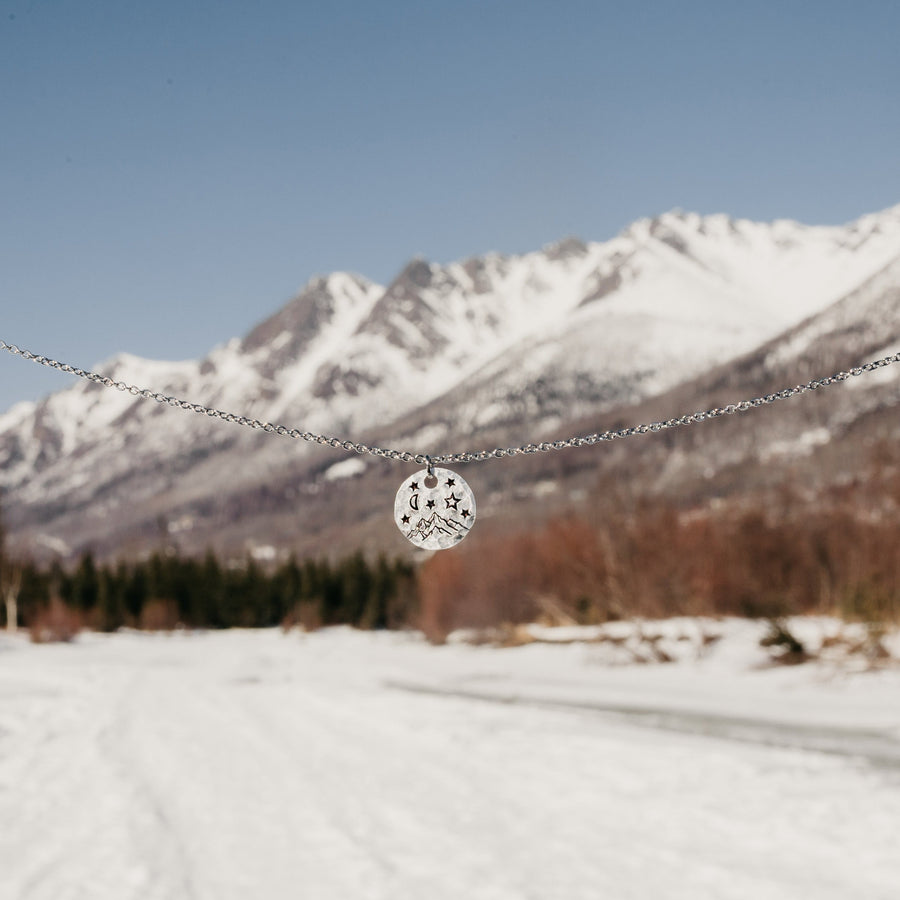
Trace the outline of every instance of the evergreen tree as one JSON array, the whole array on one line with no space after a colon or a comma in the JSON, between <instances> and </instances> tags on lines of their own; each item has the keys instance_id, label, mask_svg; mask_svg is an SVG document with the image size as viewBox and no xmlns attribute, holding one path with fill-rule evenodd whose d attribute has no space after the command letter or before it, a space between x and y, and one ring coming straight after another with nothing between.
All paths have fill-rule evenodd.
<instances>
[{"instance_id":1,"label":"evergreen tree","mask_svg":"<svg viewBox=\"0 0 900 900\"><path fill-rule=\"evenodd\" d=\"M202 624L198 619L201 611L197 609L198 605L198 594L197 587L199 567L190 559L183 559L177 556L166 557L168 566L171 589L170 599L174 604L178 622L188 625L196 626Z\"/></svg>"},{"instance_id":2,"label":"evergreen tree","mask_svg":"<svg viewBox=\"0 0 900 900\"><path fill-rule=\"evenodd\" d=\"M339 612L340 620L344 624L358 625L362 623L363 615L369 605L373 584L372 574L363 554L358 551L339 565L337 575L340 583L341 603Z\"/></svg>"},{"instance_id":3,"label":"evergreen tree","mask_svg":"<svg viewBox=\"0 0 900 900\"><path fill-rule=\"evenodd\" d=\"M84 612L91 612L97 608L100 597L100 580L92 553L88 552L81 559L71 579L71 605Z\"/></svg>"},{"instance_id":4,"label":"evergreen tree","mask_svg":"<svg viewBox=\"0 0 900 900\"><path fill-rule=\"evenodd\" d=\"M148 599L148 582L147 567L145 562L138 562L129 568L123 564L120 569L120 577L123 583L123 600L127 615L132 623L137 624L140 620L141 613Z\"/></svg>"},{"instance_id":5,"label":"evergreen tree","mask_svg":"<svg viewBox=\"0 0 900 900\"><path fill-rule=\"evenodd\" d=\"M51 579L49 574L40 570L33 562L27 562L22 566L20 590L18 600L18 613L19 625L23 627L29 626L38 610L49 605Z\"/></svg>"},{"instance_id":6,"label":"evergreen tree","mask_svg":"<svg viewBox=\"0 0 900 900\"><path fill-rule=\"evenodd\" d=\"M199 571L196 586L196 595L194 599L194 614L190 623L196 627L209 627L216 628L225 627L221 616L225 606L224 600L225 594L225 581L223 572L218 560L212 551L208 549Z\"/></svg>"},{"instance_id":7,"label":"evergreen tree","mask_svg":"<svg viewBox=\"0 0 900 900\"><path fill-rule=\"evenodd\" d=\"M123 582L113 570L104 566L98 571L98 619L97 626L100 630L110 632L117 630L125 624L125 608Z\"/></svg>"},{"instance_id":8,"label":"evergreen tree","mask_svg":"<svg viewBox=\"0 0 900 900\"><path fill-rule=\"evenodd\" d=\"M326 559L319 563L319 577L321 586L320 597L320 616L323 624L328 625L345 624L344 614L344 586L339 571L333 567Z\"/></svg>"},{"instance_id":9,"label":"evergreen tree","mask_svg":"<svg viewBox=\"0 0 900 900\"><path fill-rule=\"evenodd\" d=\"M382 553L376 562L372 575L372 583L367 603L362 615L360 626L369 629L382 629L388 627L391 603L397 592L398 583L394 567L390 566Z\"/></svg>"},{"instance_id":10,"label":"evergreen tree","mask_svg":"<svg viewBox=\"0 0 900 900\"><path fill-rule=\"evenodd\" d=\"M157 553L153 553L146 563L147 579L147 601L154 601L171 599L171 580L170 573L167 563L167 558Z\"/></svg>"},{"instance_id":11,"label":"evergreen tree","mask_svg":"<svg viewBox=\"0 0 900 900\"><path fill-rule=\"evenodd\" d=\"M289 560L280 566L273 576L271 585L273 612L277 609L280 613L277 618L277 622L288 621L298 622L302 619L301 603L302 603L303 577L302 572L293 554Z\"/></svg>"}]
</instances>

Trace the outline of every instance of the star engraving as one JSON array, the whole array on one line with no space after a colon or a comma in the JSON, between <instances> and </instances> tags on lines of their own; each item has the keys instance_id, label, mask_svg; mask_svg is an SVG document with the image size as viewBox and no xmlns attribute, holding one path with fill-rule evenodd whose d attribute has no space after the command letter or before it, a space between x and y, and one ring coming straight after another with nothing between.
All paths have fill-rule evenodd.
<instances>
[{"instance_id":1,"label":"star engraving","mask_svg":"<svg viewBox=\"0 0 900 900\"><path fill-rule=\"evenodd\" d=\"M410 516L407 514L403 516L401 521L405 524L409 524L410 520Z\"/></svg>"},{"instance_id":2,"label":"star engraving","mask_svg":"<svg viewBox=\"0 0 900 900\"><path fill-rule=\"evenodd\" d=\"M429 508L434 508L435 504L435 502L433 499L429 499L425 505Z\"/></svg>"},{"instance_id":3,"label":"star engraving","mask_svg":"<svg viewBox=\"0 0 900 900\"><path fill-rule=\"evenodd\" d=\"M460 513L464 518L468 518L471 515L468 509L461 509Z\"/></svg>"},{"instance_id":4,"label":"star engraving","mask_svg":"<svg viewBox=\"0 0 900 900\"><path fill-rule=\"evenodd\" d=\"M462 498L460 497L456 497L455 494L451 493L450 497L444 499L448 510L449 509L458 509L458 504Z\"/></svg>"},{"instance_id":5,"label":"star engraving","mask_svg":"<svg viewBox=\"0 0 900 900\"><path fill-rule=\"evenodd\" d=\"M451 478L448 478L446 484L447 487L453 487L455 484L455 479Z\"/></svg>"},{"instance_id":6,"label":"star engraving","mask_svg":"<svg viewBox=\"0 0 900 900\"><path fill-rule=\"evenodd\" d=\"M419 487L418 482L413 482L409 485L409 489L412 491L418 491Z\"/></svg>"}]
</instances>

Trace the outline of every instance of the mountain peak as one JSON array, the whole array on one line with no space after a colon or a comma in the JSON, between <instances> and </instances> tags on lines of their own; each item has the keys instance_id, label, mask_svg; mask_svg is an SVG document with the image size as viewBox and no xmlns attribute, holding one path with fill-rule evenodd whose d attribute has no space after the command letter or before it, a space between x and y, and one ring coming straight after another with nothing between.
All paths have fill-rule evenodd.
<instances>
[{"instance_id":1,"label":"mountain peak","mask_svg":"<svg viewBox=\"0 0 900 900\"><path fill-rule=\"evenodd\" d=\"M576 236L569 235L558 241L552 243L544 247L544 253L547 258L551 260L560 260L584 257L588 252L588 247L586 243Z\"/></svg>"},{"instance_id":2,"label":"mountain peak","mask_svg":"<svg viewBox=\"0 0 900 900\"><path fill-rule=\"evenodd\" d=\"M369 301L374 291L380 291L380 287L362 276L344 272L312 277L300 292L276 313L254 327L241 343L241 353L251 354L271 346L276 340L289 343L293 353L299 353L332 319L339 308L343 306L353 307Z\"/></svg>"},{"instance_id":3,"label":"mountain peak","mask_svg":"<svg viewBox=\"0 0 900 900\"><path fill-rule=\"evenodd\" d=\"M421 256L411 259L390 285L388 291L396 294L401 292L405 293L428 287L432 280L434 272L434 266Z\"/></svg>"}]
</instances>

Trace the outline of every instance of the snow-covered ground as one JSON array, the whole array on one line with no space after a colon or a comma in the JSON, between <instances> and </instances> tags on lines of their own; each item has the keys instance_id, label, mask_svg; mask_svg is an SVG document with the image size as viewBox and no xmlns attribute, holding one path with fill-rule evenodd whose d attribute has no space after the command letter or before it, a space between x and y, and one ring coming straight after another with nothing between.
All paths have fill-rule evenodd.
<instances>
[{"instance_id":1,"label":"snow-covered ground","mask_svg":"<svg viewBox=\"0 0 900 900\"><path fill-rule=\"evenodd\" d=\"M854 672L835 661L761 669L758 624L683 622L666 624L657 640L651 625L592 643L536 643L507 650L454 643L436 649L412 634L366 634L338 628L308 635L270 631L161 635L84 635L71 645L31 645L23 638L0 638L0 896L5 900L201 900L309 898L328 900L620 898L895 899L900 888L900 671ZM628 647L661 649L676 662L638 665ZM823 635L831 625L815 621L801 626Z\"/></svg>"}]
</instances>

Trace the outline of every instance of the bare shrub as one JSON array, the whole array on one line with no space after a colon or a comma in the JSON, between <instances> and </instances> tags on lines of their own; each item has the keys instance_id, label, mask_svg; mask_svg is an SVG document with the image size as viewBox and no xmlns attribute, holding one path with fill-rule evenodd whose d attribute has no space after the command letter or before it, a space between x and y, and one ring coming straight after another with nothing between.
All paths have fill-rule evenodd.
<instances>
[{"instance_id":1,"label":"bare shrub","mask_svg":"<svg viewBox=\"0 0 900 900\"><path fill-rule=\"evenodd\" d=\"M79 612L67 606L58 597L54 596L47 605L34 613L29 629L30 638L33 643L40 643L71 642L83 628L83 617Z\"/></svg>"},{"instance_id":2,"label":"bare shrub","mask_svg":"<svg viewBox=\"0 0 900 900\"><path fill-rule=\"evenodd\" d=\"M458 626L457 610L465 603L466 582L471 578L471 566L465 564L458 549L434 554L423 566L419 575L420 620L418 625L431 643L443 643L451 631Z\"/></svg>"},{"instance_id":3,"label":"bare shrub","mask_svg":"<svg viewBox=\"0 0 900 900\"><path fill-rule=\"evenodd\" d=\"M771 662L783 665L793 665L802 663L808 660L810 656L802 642L793 634L788 626L783 620L774 619L769 622L768 632L760 639L760 646L768 649Z\"/></svg>"},{"instance_id":4,"label":"bare shrub","mask_svg":"<svg viewBox=\"0 0 900 900\"><path fill-rule=\"evenodd\" d=\"M316 604L309 602L302 602L294 605L285 616L281 624L282 631L288 632L295 627L307 632L318 631L322 626L322 619Z\"/></svg>"},{"instance_id":5,"label":"bare shrub","mask_svg":"<svg viewBox=\"0 0 900 900\"><path fill-rule=\"evenodd\" d=\"M139 621L139 626L142 630L153 631L173 631L179 624L179 618L177 606L172 600L155 599L146 603L141 610Z\"/></svg>"}]
</instances>

